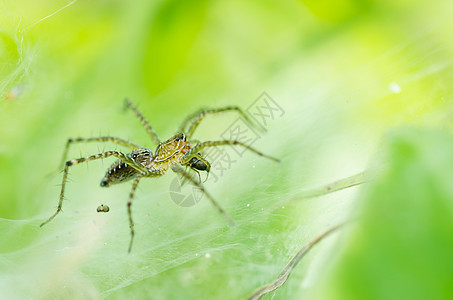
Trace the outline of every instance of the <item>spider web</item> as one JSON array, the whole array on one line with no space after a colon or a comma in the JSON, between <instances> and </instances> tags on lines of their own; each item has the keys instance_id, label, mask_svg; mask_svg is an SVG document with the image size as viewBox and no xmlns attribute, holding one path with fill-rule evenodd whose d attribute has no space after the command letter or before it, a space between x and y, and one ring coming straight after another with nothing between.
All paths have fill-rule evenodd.
<instances>
[{"instance_id":1,"label":"spider web","mask_svg":"<svg viewBox=\"0 0 453 300\"><path fill-rule=\"evenodd\" d=\"M452 91L442 83L448 82L452 73L450 60L446 59L450 50L430 35L438 28L433 27L390 48L370 62L347 74L335 75L336 83L326 87L310 81L304 84L304 93L293 84L301 69L309 73L316 68L320 58L313 57L314 62L302 57L291 58L282 72L265 80L270 94L285 111L285 115L269 126L253 146L267 153L278 157L283 161L279 164L247 152L217 181L211 177L204 185L237 224L231 228L205 198L187 207L175 204L168 193L176 175L169 173L164 178L143 180L134 200L133 214L136 233L132 253L126 254L130 237L126 209L129 184L102 189L97 186L104 170L99 162L88 167L71 170L63 212L41 230L38 226L55 209L59 186L40 191L33 201L46 203L38 215L23 220L1 219L0 291L5 298L38 297L62 297L69 294L74 298L119 298L129 295L158 298L178 298L183 292L187 298L244 298L260 286L274 279L289 260L305 243L329 226L347 219L354 210L357 187L307 200L300 200L301 191L321 186L364 170L379 145L382 136L387 128L407 123L428 124L445 121L450 113L448 107ZM307 293L332 255L335 238L329 238L330 242L323 244L297 268L282 292L275 292L282 298ZM30 65L31 60L13 71L0 91L6 91ZM438 98L440 102L430 107L426 102L407 105L412 94L430 99ZM390 70L380 70L379 66L393 60L400 61L401 57L409 58ZM111 211L107 214L97 214L96 207L102 203L109 204ZM219 132L208 131L216 137L231 124L231 120L216 126ZM59 185L60 177L41 182L47 186ZM81 156L98 151L97 146L86 146ZM373 105L381 105L380 115L373 117ZM438 85L432 85L432 78L438 74L443 78ZM66 3L48 17L60 12L75 1ZM361 128L347 119L360 120ZM392 102L397 95L402 95L398 103ZM406 107L387 107L390 103ZM76 147L71 155L80 155ZM23 45L22 39L17 37L18 45ZM404 113L394 114L395 109ZM423 89L427 84L432 89Z\"/></svg>"}]
</instances>

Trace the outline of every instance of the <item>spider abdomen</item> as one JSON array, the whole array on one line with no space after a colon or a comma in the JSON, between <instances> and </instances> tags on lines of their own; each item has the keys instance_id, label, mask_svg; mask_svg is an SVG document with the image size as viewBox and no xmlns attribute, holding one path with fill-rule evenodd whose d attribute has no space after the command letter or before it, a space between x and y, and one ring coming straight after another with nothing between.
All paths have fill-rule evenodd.
<instances>
[{"instance_id":1,"label":"spider abdomen","mask_svg":"<svg viewBox=\"0 0 453 300\"><path fill-rule=\"evenodd\" d=\"M107 187L113 184L119 183L135 178L140 172L130 166L126 163L119 159L112 164L107 171L100 184L103 187ZM146 148L142 148L133 151L126 155L130 158L137 162L142 164L147 167L148 167L152 164L153 156L152 152Z\"/></svg>"},{"instance_id":2,"label":"spider abdomen","mask_svg":"<svg viewBox=\"0 0 453 300\"><path fill-rule=\"evenodd\" d=\"M138 173L136 170L120 160L117 160L108 170L105 175L100 184L103 187L107 187L113 184L118 183L134 178Z\"/></svg>"}]
</instances>

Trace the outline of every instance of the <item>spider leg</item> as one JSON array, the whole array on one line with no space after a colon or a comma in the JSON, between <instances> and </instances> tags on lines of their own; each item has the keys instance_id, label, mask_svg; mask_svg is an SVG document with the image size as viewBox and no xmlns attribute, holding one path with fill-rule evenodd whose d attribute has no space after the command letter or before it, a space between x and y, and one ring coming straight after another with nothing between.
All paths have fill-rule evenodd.
<instances>
[{"instance_id":1,"label":"spider leg","mask_svg":"<svg viewBox=\"0 0 453 300\"><path fill-rule=\"evenodd\" d=\"M120 152L114 151L108 151L90 156L72 160L66 161L65 166L64 173L62 181L62 186L60 195L59 202L56 212L47 220L40 225L41 227L48 223L61 211L64 195L65 186L67 179L68 172L70 167L81 163L99 159L106 158L112 156L116 157L120 159L127 164L137 170L141 172L145 172L149 170L148 168L141 164L133 160L124 154Z\"/></svg>"},{"instance_id":2,"label":"spider leg","mask_svg":"<svg viewBox=\"0 0 453 300\"><path fill-rule=\"evenodd\" d=\"M184 166L187 168L185 168L185 172L189 173L190 174L190 170L195 171L197 174L198 172L199 182L201 182L201 178L199 172L195 169L188 166ZM180 180L180 185L183 186L185 185L187 181L185 177L182 177L181 182ZM189 172L188 171L189 169Z\"/></svg>"},{"instance_id":3,"label":"spider leg","mask_svg":"<svg viewBox=\"0 0 453 300\"><path fill-rule=\"evenodd\" d=\"M161 176L165 173L164 172L159 170L148 170L150 171L143 172L138 175L134 180L127 205L130 228L131 236L129 247L128 250L129 254L131 252L134 236L134 224L133 222L131 208L133 199L139 182L141 178L146 177L156 177Z\"/></svg>"},{"instance_id":4,"label":"spider leg","mask_svg":"<svg viewBox=\"0 0 453 300\"><path fill-rule=\"evenodd\" d=\"M252 152L253 152L258 155L269 159L278 162L280 162L280 160L271 156L269 156L241 142L234 140L224 140L220 141L209 141L200 143L191 148L189 152L184 155L184 162L182 163L186 163L190 161L196 154L197 153L201 151L205 148L208 147L212 147L226 145L237 145L243 147Z\"/></svg>"},{"instance_id":5,"label":"spider leg","mask_svg":"<svg viewBox=\"0 0 453 300\"><path fill-rule=\"evenodd\" d=\"M199 171L193 168L190 169L197 173L198 177L198 178L199 181L197 182L201 183L202 181L201 180L201 176Z\"/></svg>"},{"instance_id":6,"label":"spider leg","mask_svg":"<svg viewBox=\"0 0 453 300\"><path fill-rule=\"evenodd\" d=\"M187 138L190 139L194 132L205 116L209 114L213 114L230 111L236 111L240 116L244 118L246 122L261 130L265 130L265 129L253 123L251 119L248 116L240 107L236 106L228 106L222 108L203 110L197 112L187 117L181 125L178 132L182 132L185 133ZM186 128L187 126L190 126L186 129Z\"/></svg>"},{"instance_id":7,"label":"spider leg","mask_svg":"<svg viewBox=\"0 0 453 300\"><path fill-rule=\"evenodd\" d=\"M200 172L196 169L192 167L189 167L189 170L194 171L196 173L197 173L198 178L198 182L200 183L202 182ZM185 177L183 177L181 182L181 186L184 186L186 184L187 180ZM188 168L187 167L189 166L186 166L185 172L186 172L190 174L191 173L187 172ZM202 181L204 182L207 180Z\"/></svg>"},{"instance_id":8,"label":"spider leg","mask_svg":"<svg viewBox=\"0 0 453 300\"><path fill-rule=\"evenodd\" d=\"M147 132L150 136L153 141L158 146L161 142L157 134L153 128L151 126L147 120L137 108L129 99L125 99L125 103L124 101L126 107L131 109L139 119L141 123L144 127Z\"/></svg>"},{"instance_id":9,"label":"spider leg","mask_svg":"<svg viewBox=\"0 0 453 300\"><path fill-rule=\"evenodd\" d=\"M113 137L107 136L103 136L105 137L101 137L79 138L69 138L66 143L65 149L63 153L62 159L59 165L59 168L64 165L70 145L75 143L90 142L111 142L134 150L142 147L134 143L125 140L120 138Z\"/></svg>"},{"instance_id":10,"label":"spider leg","mask_svg":"<svg viewBox=\"0 0 453 300\"><path fill-rule=\"evenodd\" d=\"M203 193L209 200L212 204L224 218L228 221L231 226L235 226L235 224L233 221L220 206L214 199L206 190L202 184L198 182L179 165L176 164L172 166L172 170L176 173L178 173L182 175L182 176L193 184L200 189Z\"/></svg>"}]
</instances>

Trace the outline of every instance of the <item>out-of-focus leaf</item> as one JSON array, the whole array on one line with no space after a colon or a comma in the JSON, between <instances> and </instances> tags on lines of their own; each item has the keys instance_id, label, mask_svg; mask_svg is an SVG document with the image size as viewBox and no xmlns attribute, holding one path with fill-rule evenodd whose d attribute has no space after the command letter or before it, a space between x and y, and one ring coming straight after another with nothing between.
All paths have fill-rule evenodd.
<instances>
[{"instance_id":1,"label":"out-of-focus leaf","mask_svg":"<svg viewBox=\"0 0 453 300\"><path fill-rule=\"evenodd\" d=\"M185 60L188 52L199 33L206 17L207 0L183 1L170 0L163 3L152 19L145 53L143 66L145 82L148 90L151 95L155 95L165 88L181 67Z\"/></svg>"},{"instance_id":2,"label":"out-of-focus leaf","mask_svg":"<svg viewBox=\"0 0 453 300\"><path fill-rule=\"evenodd\" d=\"M313 0L301 0L312 13L316 16L322 19L326 20L330 22L338 22L345 21L354 17L358 16L362 13L366 12L373 4L373 0L323 0L319 1Z\"/></svg>"},{"instance_id":3,"label":"out-of-focus leaf","mask_svg":"<svg viewBox=\"0 0 453 300\"><path fill-rule=\"evenodd\" d=\"M319 286L322 293L321 299L453 299L453 178L453 136L431 131L403 131L393 136L388 150L389 166L363 199L363 206L358 222L354 227L347 246L329 278L323 281Z\"/></svg>"}]
</instances>

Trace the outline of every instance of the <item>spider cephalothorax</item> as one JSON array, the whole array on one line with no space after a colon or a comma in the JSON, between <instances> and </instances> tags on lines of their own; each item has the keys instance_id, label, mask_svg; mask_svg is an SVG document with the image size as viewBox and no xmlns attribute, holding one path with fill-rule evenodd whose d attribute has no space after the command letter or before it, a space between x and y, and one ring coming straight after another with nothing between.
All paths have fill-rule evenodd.
<instances>
[{"instance_id":1,"label":"spider cephalothorax","mask_svg":"<svg viewBox=\"0 0 453 300\"><path fill-rule=\"evenodd\" d=\"M187 180L198 187L219 212L223 215L230 224L235 224L209 193L204 189L203 185L186 172L183 167L188 167L196 172L201 171L209 172L211 164L202 157L203 148L227 145L237 145L262 156L278 162L278 159L268 156L239 141L229 140L198 142L191 144L190 140L195 130L201 121L207 114L211 114L228 111L236 111L248 122L252 124L249 118L240 108L233 106L218 109L204 110L190 116L183 122L176 135L166 141L162 142L150 124L132 103L126 99L124 104L135 113L157 147L154 155L149 149L119 138L111 137L77 138L68 139L63 156L62 163L65 167L63 175L62 186L58 207L55 213L40 226L48 223L61 211L69 167L81 163L113 156L118 159L110 166L101 182L101 186L106 187L129 180L134 179L127 206L131 233L131 238L129 246L129 253L131 249L134 235L134 229L131 210L132 201L139 182L143 177L158 177L164 175L169 169L180 174ZM133 150L127 154L116 151L107 151L94 155L64 162L70 145L79 142L111 142ZM101 205L97 211L108 212L108 206Z\"/></svg>"}]
</instances>

